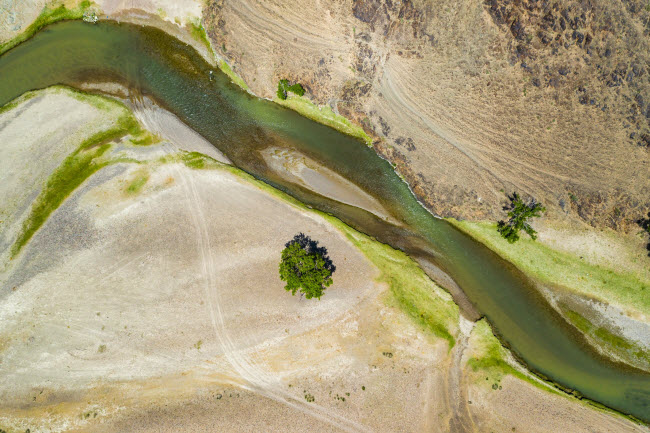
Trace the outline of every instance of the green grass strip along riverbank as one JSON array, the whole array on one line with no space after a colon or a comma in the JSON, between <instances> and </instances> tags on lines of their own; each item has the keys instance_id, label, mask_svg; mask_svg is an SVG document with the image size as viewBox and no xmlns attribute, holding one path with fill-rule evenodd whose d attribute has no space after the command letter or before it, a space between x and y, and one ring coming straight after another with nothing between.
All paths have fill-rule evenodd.
<instances>
[{"instance_id":1,"label":"green grass strip along riverbank","mask_svg":"<svg viewBox=\"0 0 650 433\"><path fill-rule=\"evenodd\" d=\"M562 288L609 303L615 303L626 308L650 315L650 285L636 276L589 263L574 255L556 250L538 241L534 241L524 237L514 244L509 243L498 234L494 223L448 220L448 221L516 266L522 271L541 283Z\"/></svg>"},{"instance_id":2,"label":"green grass strip along riverbank","mask_svg":"<svg viewBox=\"0 0 650 433\"><path fill-rule=\"evenodd\" d=\"M68 9L62 3L59 7L45 6L39 16L22 32L13 38L0 44L0 55L28 39L45 26L63 20L72 20L81 19L86 11L91 7L92 3L88 0L84 0L76 7L72 9Z\"/></svg>"},{"instance_id":3,"label":"green grass strip along riverbank","mask_svg":"<svg viewBox=\"0 0 650 433\"><path fill-rule=\"evenodd\" d=\"M105 154L111 147L111 142L127 135L132 139L135 145L151 144L157 140L147 131L143 130L129 109L121 103L107 98L87 94L60 86L45 90L44 92L63 92L102 111L105 116L114 116L116 119L111 127L97 132L84 139L73 153L66 157L62 164L50 175L44 187L33 203L29 216L23 223L21 231L11 249L11 257L15 257L47 219L75 189L93 174L106 165L122 161L118 158L106 158ZM34 95L27 95L21 98L22 103Z\"/></svg>"},{"instance_id":4,"label":"green grass strip along riverbank","mask_svg":"<svg viewBox=\"0 0 650 433\"><path fill-rule=\"evenodd\" d=\"M196 152L184 152L177 155L170 155L163 158L161 162L181 162L192 169L225 169L268 193L305 211L319 214L340 231L382 272L377 281L388 284L390 291L389 303L406 313L420 328L436 337L446 340L450 350L455 345L459 326L459 309L449 294L435 284L413 260L404 253L378 241L353 229L335 217L310 208L292 197L258 180L237 168L219 163L211 158Z\"/></svg>"}]
</instances>

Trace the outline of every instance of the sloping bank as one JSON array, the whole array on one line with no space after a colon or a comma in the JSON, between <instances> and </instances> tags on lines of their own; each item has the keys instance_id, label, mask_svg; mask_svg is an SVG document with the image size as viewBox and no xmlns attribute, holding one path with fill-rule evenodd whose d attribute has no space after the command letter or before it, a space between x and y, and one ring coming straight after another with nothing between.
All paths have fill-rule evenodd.
<instances>
[{"instance_id":1,"label":"sloping bank","mask_svg":"<svg viewBox=\"0 0 650 433\"><path fill-rule=\"evenodd\" d=\"M512 263L535 281L542 292L567 321L586 336L591 343L603 353L615 359L650 372L650 282L643 266L647 259L643 250L639 248L637 253L627 251L626 239L605 234L599 235L604 238L602 242L622 256L620 260L639 261L639 266L622 267L602 259L597 263L599 245L594 248L596 257L587 257L590 251L586 248L579 253L559 249L546 239L544 228L536 242L526 236L514 244L510 244L499 235L495 223L449 220L450 223L494 251L506 260ZM598 236L598 232L587 232L587 235L564 230L561 234L584 238ZM546 228L549 233L553 228Z\"/></svg>"}]
</instances>

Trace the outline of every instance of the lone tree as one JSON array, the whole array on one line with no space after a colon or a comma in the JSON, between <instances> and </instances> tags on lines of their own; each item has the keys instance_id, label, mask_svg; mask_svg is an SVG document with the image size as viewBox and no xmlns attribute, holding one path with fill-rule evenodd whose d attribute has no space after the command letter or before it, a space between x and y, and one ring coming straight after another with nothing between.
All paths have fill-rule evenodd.
<instances>
[{"instance_id":1,"label":"lone tree","mask_svg":"<svg viewBox=\"0 0 650 433\"><path fill-rule=\"evenodd\" d=\"M305 92L303 86L299 83L295 83L291 85L289 84L289 80L285 79L279 80L277 92L277 97L282 100L286 100L288 95L287 94L289 91L299 96L303 96Z\"/></svg>"},{"instance_id":2,"label":"lone tree","mask_svg":"<svg viewBox=\"0 0 650 433\"><path fill-rule=\"evenodd\" d=\"M503 208L508 211L508 221L499 221L497 225L497 230L508 242L513 243L520 239L519 231L523 230L534 240L537 238L535 230L529 225L528 220L531 218L538 217L547 210L533 198L526 203L522 200L516 192L509 197L511 203Z\"/></svg>"},{"instance_id":3,"label":"lone tree","mask_svg":"<svg viewBox=\"0 0 650 433\"><path fill-rule=\"evenodd\" d=\"M286 282L285 289L295 295L298 290L308 299L315 298L320 299L326 287L332 284L332 275L336 269L328 255L326 247L319 247L317 242L300 232L293 239L286 243L279 266L280 279Z\"/></svg>"}]
</instances>

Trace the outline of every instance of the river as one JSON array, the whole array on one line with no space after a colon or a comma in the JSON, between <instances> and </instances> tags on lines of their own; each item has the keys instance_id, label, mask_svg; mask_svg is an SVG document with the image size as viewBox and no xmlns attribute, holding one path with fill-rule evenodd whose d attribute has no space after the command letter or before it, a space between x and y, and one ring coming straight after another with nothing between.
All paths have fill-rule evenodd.
<instances>
[{"instance_id":1,"label":"river","mask_svg":"<svg viewBox=\"0 0 650 433\"><path fill-rule=\"evenodd\" d=\"M585 343L584 339L553 310L522 274L491 251L442 220L435 218L419 204L407 186L395 173L391 165L360 141L314 122L271 102L251 96L230 82L226 76L207 62L192 48L156 29L104 21L94 25L76 21L53 24L0 57L0 107L26 91L61 84L76 86L85 82L116 82L131 88L134 94L146 95L175 114L230 158L236 166L314 207L334 215L354 227L419 259L433 263L450 275L480 312L486 316L503 340L528 367L555 382L609 407L650 423L650 374L608 360ZM346 178L377 199L402 224L392 225L363 210L328 199L285 180L266 165L260 151L269 147L289 148L299 151Z\"/></svg>"}]
</instances>

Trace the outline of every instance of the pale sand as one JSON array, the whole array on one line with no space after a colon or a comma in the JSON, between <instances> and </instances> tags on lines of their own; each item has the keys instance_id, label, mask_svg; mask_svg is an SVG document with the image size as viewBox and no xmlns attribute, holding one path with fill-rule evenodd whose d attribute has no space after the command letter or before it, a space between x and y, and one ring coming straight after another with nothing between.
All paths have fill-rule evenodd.
<instances>
[{"instance_id":1,"label":"pale sand","mask_svg":"<svg viewBox=\"0 0 650 433\"><path fill-rule=\"evenodd\" d=\"M387 221L395 224L399 224L376 199L348 180L303 154L295 150L275 147L269 147L260 152L268 166L287 181L304 187L319 194L337 201L366 210Z\"/></svg>"}]
</instances>

